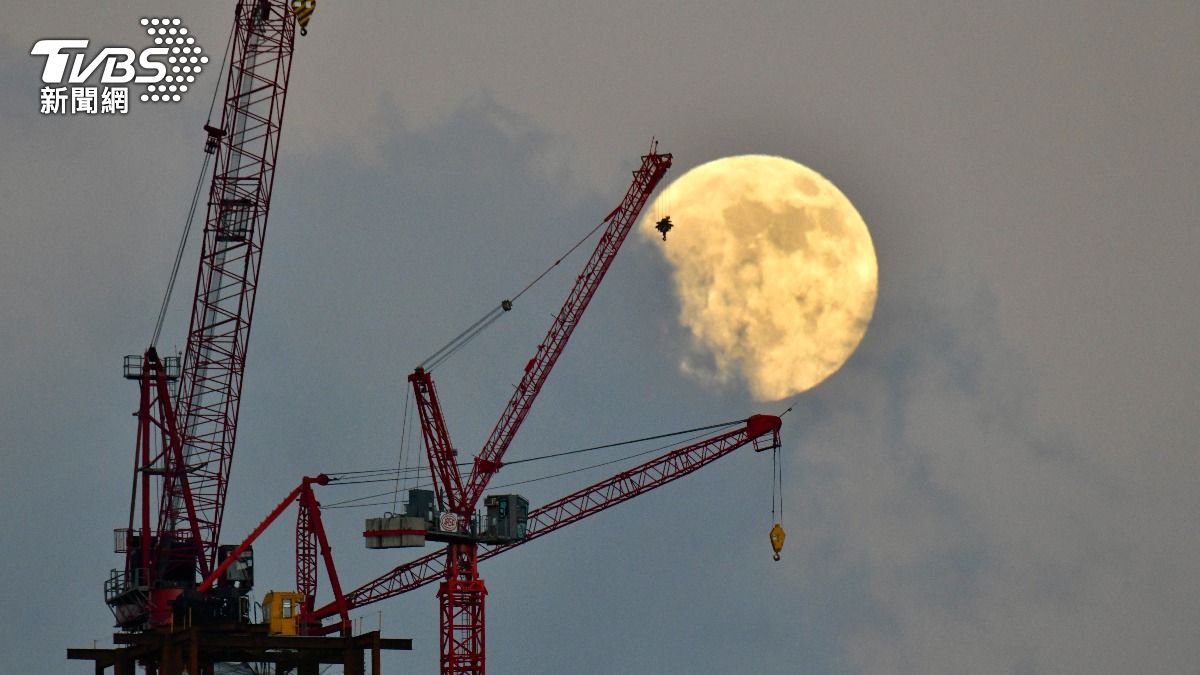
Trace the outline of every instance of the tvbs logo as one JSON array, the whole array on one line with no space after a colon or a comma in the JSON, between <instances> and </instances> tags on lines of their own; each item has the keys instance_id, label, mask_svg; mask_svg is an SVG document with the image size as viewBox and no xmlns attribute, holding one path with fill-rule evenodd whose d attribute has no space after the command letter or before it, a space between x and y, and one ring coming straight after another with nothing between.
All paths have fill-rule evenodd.
<instances>
[{"instance_id":1,"label":"tvbs logo","mask_svg":"<svg viewBox=\"0 0 1200 675\"><path fill-rule=\"evenodd\" d=\"M71 96L71 112L94 112L85 100L98 98L98 86L84 86L101 84L105 100L128 104L128 87L111 85L146 85L139 99L144 102L180 102L210 59L178 18L143 18L139 21L154 44L137 51L125 46L107 46L91 57L86 54L91 42L87 39L42 39L33 45L30 55L45 57L42 73L42 110L44 114L65 112L68 88ZM86 105L76 106L76 98L83 98ZM125 110L104 110L104 112L125 112Z\"/></svg>"}]
</instances>

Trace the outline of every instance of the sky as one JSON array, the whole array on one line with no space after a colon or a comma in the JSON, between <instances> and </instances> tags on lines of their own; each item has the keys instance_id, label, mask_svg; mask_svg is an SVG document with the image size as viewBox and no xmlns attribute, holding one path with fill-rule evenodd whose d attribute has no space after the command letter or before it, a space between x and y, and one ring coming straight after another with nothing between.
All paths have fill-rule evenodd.
<instances>
[{"instance_id":1,"label":"sky","mask_svg":"<svg viewBox=\"0 0 1200 675\"><path fill-rule=\"evenodd\" d=\"M641 2L373 3L323 1L296 47L224 528L229 541L249 531L304 475L398 465L407 371L555 259L617 204L653 135L676 160L671 176L724 155L783 155L826 175L853 202L870 229L879 263L879 299L866 338L842 370L795 400L755 401L745 383L700 381L680 369L694 355L659 240L630 237L508 455L513 459L783 411L784 553L771 561L771 461L744 450L682 480L483 564L491 672L561 673L1187 673L1200 664L1200 479L1199 234L1200 134L1200 6L1193 2ZM96 45L144 45L141 16L179 16L212 53L225 41L234 3L70 1L6 6L0 36L0 570L6 598L0 621L0 671L88 673L90 665L65 661L65 648L110 644L112 628L101 585L120 560L110 549L127 512L137 390L120 376L121 357L146 348L202 157L203 125L216 69L206 69L182 104L131 104L127 116L44 116L37 107L42 61L28 53L39 38L88 37ZM435 376L453 439L464 450L481 446L573 279L574 258ZM429 587L357 612L365 628L414 639L414 651L387 660L389 673L437 670L436 598ZM340 577L352 587L405 560L403 551L366 551L361 521L390 507L326 510ZM257 595L292 585L290 516L256 545ZM159 347L182 346L197 246L193 241ZM536 506L610 474L613 466L515 487ZM498 485L581 466L565 460L500 471ZM359 487L326 487L317 496L326 505L363 494Z\"/></svg>"}]
</instances>

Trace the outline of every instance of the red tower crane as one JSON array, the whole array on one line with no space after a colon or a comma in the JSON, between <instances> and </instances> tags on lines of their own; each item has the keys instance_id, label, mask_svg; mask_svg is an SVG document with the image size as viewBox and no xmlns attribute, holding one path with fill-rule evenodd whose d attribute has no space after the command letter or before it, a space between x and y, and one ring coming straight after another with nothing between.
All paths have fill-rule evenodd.
<instances>
[{"instance_id":1,"label":"red tower crane","mask_svg":"<svg viewBox=\"0 0 1200 675\"><path fill-rule=\"evenodd\" d=\"M423 437L434 479L434 490L427 505L414 505L419 490L410 491L409 516L369 520L365 536L371 541L396 540L395 546L422 545L426 539L448 543L445 549L403 565L314 611L310 606L301 620L305 633L330 633L345 623L345 612L441 580L438 590L440 613L440 667L443 675L481 674L485 673L485 584L478 571L479 562L688 474L745 445L754 444L757 450L778 447L779 417L753 415L741 427L666 454L531 512L519 494L488 497L488 524L481 528L473 515L490 478L503 466L503 457L652 191L671 165L671 154L658 154L656 143L642 161L621 203L603 220L608 225L536 352L497 423L475 460L469 478L462 478L431 374L419 367L408 378L413 389ZM343 623L322 627L320 621L339 612ZM402 543L407 536L415 539L414 543Z\"/></svg>"},{"instance_id":2,"label":"red tower crane","mask_svg":"<svg viewBox=\"0 0 1200 675\"><path fill-rule=\"evenodd\" d=\"M160 358L153 344L143 355L125 358L125 376L140 383L134 487L128 527L117 531L117 551L126 553L125 569L113 573L106 585L106 599L122 629L135 630L171 623L181 597L220 564L223 547L218 544L235 443L242 384L294 44L296 20L290 4L281 0L239 0L236 9L220 124L204 126L208 135L205 148L213 167L189 330L183 358ZM201 604L193 609L223 617L237 613L251 581L249 565L236 565L216 592L192 600ZM157 501L152 491L156 478L161 492Z\"/></svg>"},{"instance_id":3,"label":"red tower crane","mask_svg":"<svg viewBox=\"0 0 1200 675\"><path fill-rule=\"evenodd\" d=\"M688 474L749 443L759 450L778 447L780 418L755 414L737 428L666 454L530 512L520 495L488 496L488 524L482 528L474 515L483 493L628 234L673 159L651 147L620 204L603 220L604 232L466 477L460 474L431 374L419 367L409 376L435 481L427 511L439 513L436 529L418 517L418 527L368 528L368 538L446 542L445 550L409 562L343 595L313 489L330 481L324 476L304 479L240 546L218 544L235 442L242 384L297 22L304 26L313 7L309 1L238 0L220 125L208 126L205 152L214 162L188 337L183 358L160 357L153 343L142 355L125 358L125 376L140 383L134 481L127 527L117 531L118 552L125 553L124 570L115 570L105 586L106 600L122 629L134 631L171 626L184 614L188 623L248 623L248 592L253 582L252 541L293 502L299 503L296 538L299 632L310 635L349 631L349 611L439 580L441 673L458 675L485 673L485 584L478 571L478 563ZM315 608L317 552L324 558L335 599L326 606ZM336 613L339 622L321 625Z\"/></svg>"},{"instance_id":4,"label":"red tower crane","mask_svg":"<svg viewBox=\"0 0 1200 675\"><path fill-rule=\"evenodd\" d=\"M410 561L344 595L321 521L320 507L311 486L328 484L333 480L324 475L303 479L201 585L201 590L208 590L293 501L299 504L297 527L297 593L278 594L298 600L297 634L322 635L350 629L349 612L442 580L439 596L445 595L451 576L468 573L453 555L453 545L481 545L484 551L475 550L471 560L474 565L696 471L748 444L758 452L779 448L780 417L754 414L734 428L662 455L526 513L527 504L517 495L491 496L487 501L504 502L520 512L513 530L504 531L491 521L481 534L477 528L459 529L455 524L433 532L426 527L366 530L364 536L377 539L414 537L422 546L425 539L456 542L444 549ZM480 594L470 613L448 614L445 599L441 604L441 672L483 673L485 664L484 618L482 596L487 593L476 571ZM318 541L335 599L314 610ZM341 620L325 626L320 622L336 614ZM415 494L422 490L410 491L410 505ZM447 511L457 523L458 515ZM456 662L446 657L459 656Z\"/></svg>"},{"instance_id":5,"label":"red tower crane","mask_svg":"<svg viewBox=\"0 0 1200 675\"><path fill-rule=\"evenodd\" d=\"M474 462L469 479L463 484L430 373L419 368L408 377L413 389L431 466L434 470L442 508L458 517L460 528L465 529L490 478L500 467L505 453L544 384L652 191L671 165L672 155L658 153L656 144L643 159L622 201L605 219L608 225L533 358L525 365L524 374L502 415ZM444 577L438 591L441 620L440 655L442 673L484 673L484 604L487 588L478 573L478 542L469 538L447 545Z\"/></svg>"}]
</instances>

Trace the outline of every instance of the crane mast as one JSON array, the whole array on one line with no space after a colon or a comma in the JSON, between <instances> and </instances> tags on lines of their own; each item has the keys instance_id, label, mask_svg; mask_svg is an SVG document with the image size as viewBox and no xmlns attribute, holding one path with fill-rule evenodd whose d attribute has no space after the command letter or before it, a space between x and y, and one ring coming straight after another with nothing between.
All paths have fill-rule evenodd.
<instances>
[{"instance_id":1,"label":"crane mast","mask_svg":"<svg viewBox=\"0 0 1200 675\"><path fill-rule=\"evenodd\" d=\"M121 628L135 630L171 623L178 597L193 590L198 576L204 579L221 561L219 539L235 443L242 384L296 31L293 10L284 0L238 0L219 126L206 125L205 153L213 156L213 169L186 346L182 359L160 359L153 344L142 357L126 357L126 377L141 382L135 482L128 529L118 531L117 551L127 553L124 573L113 572L104 592ZM156 456L151 450L151 440L157 436L162 449ZM154 497L151 478L161 479L161 491ZM140 519L133 509L140 488ZM167 383L175 380L175 393L170 395ZM151 514L151 501L157 501L157 514Z\"/></svg>"},{"instance_id":2,"label":"crane mast","mask_svg":"<svg viewBox=\"0 0 1200 675\"><path fill-rule=\"evenodd\" d=\"M183 481L188 482L201 540L193 543L201 576L214 567L235 443L243 375L269 209L295 35L294 15L286 3L244 0L238 4L220 133L209 132L217 147L193 306L176 402L185 465L182 471L169 472L162 498L159 527L162 536L177 540L190 529L183 507Z\"/></svg>"},{"instance_id":3,"label":"crane mast","mask_svg":"<svg viewBox=\"0 0 1200 675\"><path fill-rule=\"evenodd\" d=\"M418 367L410 376L429 460L434 472L439 505L450 513L450 530L465 530L488 482L501 465L503 457L649 197L671 165L672 155L658 153L656 141L642 160L622 201L605 218L606 228L532 359L526 364L523 375L502 415L474 462L470 477L464 484L455 461L455 455L430 373ZM485 673L485 648L484 605L487 588L478 574L478 540L452 533L448 535L443 580L438 592L441 615L440 660L443 675L480 674Z\"/></svg>"},{"instance_id":4,"label":"crane mast","mask_svg":"<svg viewBox=\"0 0 1200 675\"><path fill-rule=\"evenodd\" d=\"M461 503L463 488L448 430L441 409L434 383L429 372L420 367L409 375L409 381L414 389L419 418L422 425L423 440L429 456L431 469L435 475L433 483L439 502L453 513L469 513L471 509L467 508Z\"/></svg>"}]
</instances>

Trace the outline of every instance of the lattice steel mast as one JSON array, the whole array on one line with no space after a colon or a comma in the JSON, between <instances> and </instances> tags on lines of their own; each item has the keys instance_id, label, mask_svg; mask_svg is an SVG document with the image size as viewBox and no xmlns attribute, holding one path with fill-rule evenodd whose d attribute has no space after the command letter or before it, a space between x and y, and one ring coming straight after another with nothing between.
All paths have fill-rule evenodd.
<instances>
[{"instance_id":1,"label":"lattice steel mast","mask_svg":"<svg viewBox=\"0 0 1200 675\"><path fill-rule=\"evenodd\" d=\"M236 436L241 390L269 210L295 33L295 21L287 3L243 0L238 6L220 133L212 134L218 142L187 344L183 360L176 407L186 464L183 474L171 474L164 491L159 526L164 535L177 538L187 519L178 509L183 500L182 479L190 485L200 534L199 569L202 575L214 567Z\"/></svg>"},{"instance_id":2,"label":"lattice steel mast","mask_svg":"<svg viewBox=\"0 0 1200 675\"><path fill-rule=\"evenodd\" d=\"M132 503L130 524L117 548L127 553L124 575L115 574L106 587L106 597L123 628L134 629L169 623L174 601L219 564L219 539L236 438L241 391L295 38L295 19L289 3L281 0L239 0L236 7L220 122L217 126L204 125L208 135L204 150L214 160L189 330L181 368L177 359L160 360L153 344L141 358L126 358L126 377L141 382L135 496L140 489L141 513L136 524ZM151 516L151 476L162 479L156 517ZM162 452L152 454L149 443L158 433ZM167 392L166 381L178 380L173 399Z\"/></svg>"}]
</instances>

